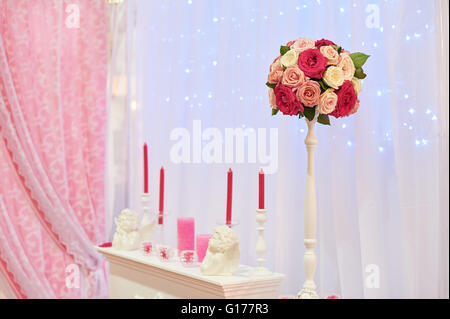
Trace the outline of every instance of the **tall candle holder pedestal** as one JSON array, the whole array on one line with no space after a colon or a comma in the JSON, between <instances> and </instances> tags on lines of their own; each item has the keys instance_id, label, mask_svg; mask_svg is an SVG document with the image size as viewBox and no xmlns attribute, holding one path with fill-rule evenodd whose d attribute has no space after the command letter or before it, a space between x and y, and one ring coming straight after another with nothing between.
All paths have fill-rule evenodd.
<instances>
[{"instance_id":1,"label":"tall candle holder pedestal","mask_svg":"<svg viewBox=\"0 0 450 319\"><path fill-rule=\"evenodd\" d=\"M149 204L150 198L149 193L143 193L141 197L141 202L142 216L139 229L140 237L140 242L151 242L156 229L156 219L152 217Z\"/></svg>"},{"instance_id":2,"label":"tall candle holder pedestal","mask_svg":"<svg viewBox=\"0 0 450 319\"><path fill-rule=\"evenodd\" d=\"M256 221L259 225L257 228L258 234L258 238L256 246L256 252L258 256L257 261L258 265L253 271L252 275L257 276L262 276L269 275L272 273L264 266L265 260L264 256L267 250L267 247L264 238L264 231L265 229L264 224L267 220L266 209L257 209Z\"/></svg>"},{"instance_id":3,"label":"tall candle holder pedestal","mask_svg":"<svg viewBox=\"0 0 450 319\"><path fill-rule=\"evenodd\" d=\"M316 268L316 257L314 252L314 248L316 243L316 221L317 217L315 180L314 161L314 152L318 141L314 133L314 127L318 117L319 113L317 109L314 118L310 121L306 119L306 122L308 126L308 132L305 141L307 152L307 168L306 183L304 207L304 243L306 250L303 258L305 277L306 279L300 291L297 296L300 299L318 299L319 297L316 291L316 285L314 281L314 276Z\"/></svg>"}]
</instances>

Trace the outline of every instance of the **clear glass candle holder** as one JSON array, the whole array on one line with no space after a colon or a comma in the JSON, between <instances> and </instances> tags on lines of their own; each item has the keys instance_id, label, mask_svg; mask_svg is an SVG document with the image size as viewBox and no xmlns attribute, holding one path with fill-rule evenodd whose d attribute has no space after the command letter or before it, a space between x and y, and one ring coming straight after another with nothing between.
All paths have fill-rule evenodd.
<instances>
[{"instance_id":1,"label":"clear glass candle holder","mask_svg":"<svg viewBox=\"0 0 450 319\"><path fill-rule=\"evenodd\" d=\"M162 220L160 214L155 214L156 226L155 232L152 241L157 244L160 245L164 245L166 244L165 233L165 223L167 222L167 218L171 215L171 211L164 211L162 215Z\"/></svg>"},{"instance_id":2,"label":"clear glass candle holder","mask_svg":"<svg viewBox=\"0 0 450 319\"><path fill-rule=\"evenodd\" d=\"M196 251L192 250L184 250L180 253L179 258L179 259L182 265L186 267L192 267L197 266L198 262L198 257Z\"/></svg>"},{"instance_id":3,"label":"clear glass candle holder","mask_svg":"<svg viewBox=\"0 0 450 319\"><path fill-rule=\"evenodd\" d=\"M174 255L174 250L171 246L165 245L158 245L157 248L157 255L160 260L164 262L166 262L171 261Z\"/></svg>"}]
</instances>

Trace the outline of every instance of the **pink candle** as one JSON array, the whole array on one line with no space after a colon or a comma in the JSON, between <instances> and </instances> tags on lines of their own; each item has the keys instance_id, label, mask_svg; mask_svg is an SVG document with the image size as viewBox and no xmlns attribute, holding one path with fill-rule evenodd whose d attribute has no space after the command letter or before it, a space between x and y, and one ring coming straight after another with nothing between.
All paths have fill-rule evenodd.
<instances>
[{"instance_id":1,"label":"pink candle","mask_svg":"<svg viewBox=\"0 0 450 319\"><path fill-rule=\"evenodd\" d=\"M195 227L194 218L186 217L188 218L178 218L177 223L178 246L178 253L184 250L195 250Z\"/></svg>"},{"instance_id":2,"label":"pink candle","mask_svg":"<svg viewBox=\"0 0 450 319\"><path fill-rule=\"evenodd\" d=\"M259 173L259 209L264 209L264 201L265 193L264 186L265 188L264 182L264 178L265 178L263 170L261 169Z\"/></svg>"},{"instance_id":3,"label":"pink candle","mask_svg":"<svg viewBox=\"0 0 450 319\"><path fill-rule=\"evenodd\" d=\"M164 204L164 169L165 168L161 167L160 172L160 187L159 206L159 217L158 222L159 224L163 224L163 220Z\"/></svg>"},{"instance_id":4,"label":"pink candle","mask_svg":"<svg viewBox=\"0 0 450 319\"><path fill-rule=\"evenodd\" d=\"M144 156L144 193L148 193L148 148L146 143L144 143L144 150L143 148L144 154L143 154Z\"/></svg>"},{"instance_id":5,"label":"pink candle","mask_svg":"<svg viewBox=\"0 0 450 319\"><path fill-rule=\"evenodd\" d=\"M212 236L211 234L198 234L196 237L196 250L199 262L202 262L206 254L207 249L208 247L209 241Z\"/></svg>"},{"instance_id":6,"label":"pink candle","mask_svg":"<svg viewBox=\"0 0 450 319\"><path fill-rule=\"evenodd\" d=\"M231 225L232 217L232 186L233 180L232 182L233 177L233 173L231 169L232 168L230 168L227 175L227 197L226 216L226 223L227 225Z\"/></svg>"}]
</instances>

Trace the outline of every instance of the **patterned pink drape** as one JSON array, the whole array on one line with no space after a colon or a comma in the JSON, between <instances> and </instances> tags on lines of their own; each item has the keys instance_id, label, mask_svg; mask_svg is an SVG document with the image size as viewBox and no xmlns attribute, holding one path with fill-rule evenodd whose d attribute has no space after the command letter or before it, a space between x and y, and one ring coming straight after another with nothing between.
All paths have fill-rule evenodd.
<instances>
[{"instance_id":1,"label":"patterned pink drape","mask_svg":"<svg viewBox=\"0 0 450 319\"><path fill-rule=\"evenodd\" d=\"M104 183L105 156L107 50L108 21L105 0L1 0L0 5L0 273L5 276L18 297L39 298L70 298L107 297L107 288L103 259L91 245L105 241ZM79 268L79 285L77 278Z\"/></svg>"}]
</instances>

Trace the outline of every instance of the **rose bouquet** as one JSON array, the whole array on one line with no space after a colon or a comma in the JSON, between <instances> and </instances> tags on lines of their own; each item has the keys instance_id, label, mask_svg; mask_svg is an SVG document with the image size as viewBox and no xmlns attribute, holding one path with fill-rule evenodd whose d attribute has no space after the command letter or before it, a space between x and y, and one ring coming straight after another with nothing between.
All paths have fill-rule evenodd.
<instances>
[{"instance_id":1,"label":"rose bouquet","mask_svg":"<svg viewBox=\"0 0 450 319\"><path fill-rule=\"evenodd\" d=\"M362 68L369 56L363 53L350 53L331 41L323 39L316 41L306 38L301 38L281 46L279 55L271 65L266 85L269 87L269 103L272 108L272 116L280 111L285 115L293 115L306 118L311 121L317 113L317 121L322 124L330 125L329 115L337 118L351 115L358 111L359 105L358 95L361 90L361 82L366 76Z\"/></svg>"}]
</instances>

